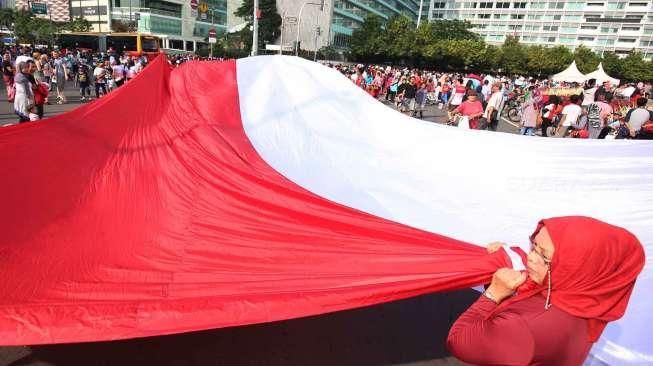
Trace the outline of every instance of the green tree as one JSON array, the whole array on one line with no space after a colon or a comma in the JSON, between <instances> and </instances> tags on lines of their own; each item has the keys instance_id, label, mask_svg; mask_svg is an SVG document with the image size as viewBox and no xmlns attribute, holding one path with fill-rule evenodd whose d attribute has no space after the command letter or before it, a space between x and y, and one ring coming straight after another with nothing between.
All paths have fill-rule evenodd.
<instances>
[{"instance_id":1,"label":"green tree","mask_svg":"<svg viewBox=\"0 0 653 366\"><path fill-rule=\"evenodd\" d=\"M614 52L607 52L607 51L603 53L602 64L604 69L607 74L613 77L620 78L624 78L623 71L624 66L623 63L623 59L619 58Z\"/></svg>"},{"instance_id":2,"label":"green tree","mask_svg":"<svg viewBox=\"0 0 653 366\"><path fill-rule=\"evenodd\" d=\"M423 22L415 31L414 40L413 52L421 58L426 58L425 55L426 55L428 46L434 42L434 36L433 32L432 23L427 22Z\"/></svg>"},{"instance_id":3,"label":"green tree","mask_svg":"<svg viewBox=\"0 0 653 366\"><path fill-rule=\"evenodd\" d=\"M1 8L0 11L0 26L10 30L13 30L13 26L15 17L15 12L13 9L9 8Z\"/></svg>"},{"instance_id":4,"label":"green tree","mask_svg":"<svg viewBox=\"0 0 653 366\"><path fill-rule=\"evenodd\" d=\"M330 45L331 46L324 46L318 50L318 58L325 60L329 60L334 61L339 60L341 59L341 55L338 51L334 46Z\"/></svg>"},{"instance_id":5,"label":"green tree","mask_svg":"<svg viewBox=\"0 0 653 366\"><path fill-rule=\"evenodd\" d=\"M532 75L539 75L546 74L550 70L551 66L550 60L548 58L547 49L542 46L539 45L535 46L531 46L526 48L527 65L528 73Z\"/></svg>"},{"instance_id":6,"label":"green tree","mask_svg":"<svg viewBox=\"0 0 653 366\"><path fill-rule=\"evenodd\" d=\"M259 4L259 8L261 15L258 23L259 27L258 48L263 48L266 43L273 43L280 35L280 28L282 21L281 17L277 11L276 0L260 0ZM241 5L234 13L237 16L247 20L250 27L253 23L253 0L244 0ZM246 47L250 49L252 42L252 31L246 27L240 32ZM245 37L248 33L249 37Z\"/></svg>"},{"instance_id":7,"label":"green tree","mask_svg":"<svg viewBox=\"0 0 653 366\"><path fill-rule=\"evenodd\" d=\"M382 55L385 50L383 46L383 25L380 18L375 15L369 14L359 28L353 31L350 41L350 49L352 57L357 60L366 61L378 61L379 56Z\"/></svg>"},{"instance_id":8,"label":"green tree","mask_svg":"<svg viewBox=\"0 0 653 366\"><path fill-rule=\"evenodd\" d=\"M17 39L17 43L33 43L34 39L32 32L32 20L34 16L30 11L21 10L14 13L14 34Z\"/></svg>"},{"instance_id":9,"label":"green tree","mask_svg":"<svg viewBox=\"0 0 653 366\"><path fill-rule=\"evenodd\" d=\"M557 47L547 48L547 58L550 63L550 68L546 70L545 75L551 75L562 71L568 67L572 62L574 60L574 56L570 49L564 46L555 46Z\"/></svg>"},{"instance_id":10,"label":"green tree","mask_svg":"<svg viewBox=\"0 0 653 366\"><path fill-rule=\"evenodd\" d=\"M519 43L518 39L512 36L508 36L501 48L500 66L503 72L513 75L516 74L527 74L527 56L525 47Z\"/></svg>"},{"instance_id":11,"label":"green tree","mask_svg":"<svg viewBox=\"0 0 653 366\"><path fill-rule=\"evenodd\" d=\"M651 69L651 62L644 61L642 54L636 51L632 51L623 61L623 77L628 80L633 81L638 81L653 80L653 73Z\"/></svg>"},{"instance_id":12,"label":"green tree","mask_svg":"<svg viewBox=\"0 0 653 366\"><path fill-rule=\"evenodd\" d=\"M415 56L421 56L416 53L414 45L415 39L415 26L411 19L404 15L395 17L387 24L383 39L383 44L385 44L387 48L387 55L392 59L396 61L404 61L408 60L412 62L412 58Z\"/></svg>"},{"instance_id":13,"label":"green tree","mask_svg":"<svg viewBox=\"0 0 653 366\"><path fill-rule=\"evenodd\" d=\"M89 32L92 28L92 27L91 23L87 20L81 17L79 17L63 25L63 29L68 30L74 32Z\"/></svg>"},{"instance_id":14,"label":"green tree","mask_svg":"<svg viewBox=\"0 0 653 366\"><path fill-rule=\"evenodd\" d=\"M428 24L431 28L433 39L438 40L479 40L481 39L479 35L471 30L473 26L469 21L451 20L442 20L438 19L426 24Z\"/></svg>"},{"instance_id":15,"label":"green tree","mask_svg":"<svg viewBox=\"0 0 653 366\"><path fill-rule=\"evenodd\" d=\"M485 56L485 45L482 41L473 39L453 39L451 40L443 41L444 45L444 55L449 59L449 68L456 70L463 70L467 71L472 70L476 71L483 68L483 59Z\"/></svg>"},{"instance_id":16,"label":"green tree","mask_svg":"<svg viewBox=\"0 0 653 366\"><path fill-rule=\"evenodd\" d=\"M55 40L57 31L59 30L55 23L47 19L33 17L30 22L30 30L32 42L38 44L53 44Z\"/></svg>"},{"instance_id":17,"label":"green tree","mask_svg":"<svg viewBox=\"0 0 653 366\"><path fill-rule=\"evenodd\" d=\"M501 50L498 46L492 45L487 45L483 51L483 55L479 63L479 71L489 72L496 71L499 67L500 62L501 58Z\"/></svg>"},{"instance_id":18,"label":"green tree","mask_svg":"<svg viewBox=\"0 0 653 366\"><path fill-rule=\"evenodd\" d=\"M595 70L601 60L600 56L595 53L590 49L582 45L575 49L574 54L574 58L579 71L586 74Z\"/></svg>"}]
</instances>

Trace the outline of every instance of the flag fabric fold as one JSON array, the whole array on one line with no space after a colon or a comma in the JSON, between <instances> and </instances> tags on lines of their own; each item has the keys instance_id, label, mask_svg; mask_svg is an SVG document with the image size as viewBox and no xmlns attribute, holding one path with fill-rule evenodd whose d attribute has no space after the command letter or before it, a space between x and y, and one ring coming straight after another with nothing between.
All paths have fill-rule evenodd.
<instances>
[{"instance_id":1,"label":"flag fabric fold","mask_svg":"<svg viewBox=\"0 0 653 366\"><path fill-rule=\"evenodd\" d=\"M468 287L487 281L495 269L510 262L504 254L490 256L476 246L377 217L322 198L289 181L261 159L244 132L240 114L235 62L189 64L172 72L163 58L157 59L141 76L103 99L38 124L13 126L0 130L0 166L3 197L0 246L0 343L7 345L94 341L157 335L294 318L373 304L435 291ZM220 75L219 87L207 88L214 76Z\"/></svg>"},{"instance_id":2,"label":"flag fabric fold","mask_svg":"<svg viewBox=\"0 0 653 366\"><path fill-rule=\"evenodd\" d=\"M12 345L81 342L131 338L274 321L354 308L431 292L470 287L487 282L496 268L512 265L504 251L489 256L481 245L497 239L528 250L528 237L541 218L582 214L621 226L636 234L649 253L653 242L653 145L645 141L614 141L529 138L517 135L456 129L406 117L377 102L336 71L296 57L264 56L224 62L191 62L172 70L162 57L151 63L139 77L99 100L47 120L0 129L0 345ZM653 298L646 295L653 282L649 265L638 280L624 318L609 324L591 355L612 364L646 363L653 355L646 337Z\"/></svg>"}]
</instances>

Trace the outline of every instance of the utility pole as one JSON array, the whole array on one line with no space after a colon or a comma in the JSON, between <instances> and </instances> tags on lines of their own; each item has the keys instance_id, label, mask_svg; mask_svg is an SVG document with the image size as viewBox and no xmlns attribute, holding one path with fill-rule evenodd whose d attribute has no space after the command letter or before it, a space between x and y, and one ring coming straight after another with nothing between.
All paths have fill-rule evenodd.
<instances>
[{"instance_id":1,"label":"utility pole","mask_svg":"<svg viewBox=\"0 0 653 366\"><path fill-rule=\"evenodd\" d=\"M321 0L319 3L313 2L307 2L303 3L300 9L298 17L297 26L297 30L295 46L295 56L299 55L300 34L302 15L305 6L308 5L315 5L320 7L320 11L323 11L325 4L325 0Z\"/></svg>"},{"instance_id":2,"label":"utility pole","mask_svg":"<svg viewBox=\"0 0 653 366\"><path fill-rule=\"evenodd\" d=\"M259 0L254 0L253 13L253 41L251 54L252 56L256 56L258 52L258 25L259 9L258 11L259 5Z\"/></svg>"},{"instance_id":3,"label":"utility pole","mask_svg":"<svg viewBox=\"0 0 653 366\"><path fill-rule=\"evenodd\" d=\"M98 25L98 31L101 32L102 32L102 25L100 13L100 1L98 0L97 1Z\"/></svg>"},{"instance_id":4,"label":"utility pole","mask_svg":"<svg viewBox=\"0 0 653 366\"><path fill-rule=\"evenodd\" d=\"M282 16L281 31L280 38L280 42L279 55L282 55L283 53L283 36L285 28L286 20L286 16L287 10L284 10Z\"/></svg>"}]
</instances>

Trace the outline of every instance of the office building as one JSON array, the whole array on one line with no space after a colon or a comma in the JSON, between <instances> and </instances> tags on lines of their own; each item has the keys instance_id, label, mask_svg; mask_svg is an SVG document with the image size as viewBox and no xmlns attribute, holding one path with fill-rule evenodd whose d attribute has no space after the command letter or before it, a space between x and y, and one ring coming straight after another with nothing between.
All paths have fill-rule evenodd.
<instances>
[{"instance_id":1,"label":"office building","mask_svg":"<svg viewBox=\"0 0 653 366\"><path fill-rule=\"evenodd\" d=\"M489 44L501 44L509 34L518 37L523 44L553 46L562 45L573 48L583 45L599 53L611 51L619 55L627 55L632 49L636 49L649 59L653 56L653 3L649 0L565 0L532 0L504 1L454 0L430 0L428 11L428 19L452 19L467 20L474 24L474 28Z\"/></svg>"},{"instance_id":2,"label":"office building","mask_svg":"<svg viewBox=\"0 0 653 366\"><path fill-rule=\"evenodd\" d=\"M13 1L16 9L21 9L28 10L32 9L36 16L41 18L50 19L57 22L66 22L70 20L70 0L44 0L40 1L22 0Z\"/></svg>"}]
</instances>

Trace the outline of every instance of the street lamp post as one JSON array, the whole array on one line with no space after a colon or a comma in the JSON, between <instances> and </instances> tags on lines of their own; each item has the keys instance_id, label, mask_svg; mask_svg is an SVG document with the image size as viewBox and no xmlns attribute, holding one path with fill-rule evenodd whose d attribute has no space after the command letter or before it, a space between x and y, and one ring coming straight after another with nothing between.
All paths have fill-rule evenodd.
<instances>
[{"instance_id":1,"label":"street lamp post","mask_svg":"<svg viewBox=\"0 0 653 366\"><path fill-rule=\"evenodd\" d=\"M253 13L253 39L251 55L256 56L258 52L258 20L259 10L258 12L259 4L259 0L254 0Z\"/></svg>"},{"instance_id":2,"label":"street lamp post","mask_svg":"<svg viewBox=\"0 0 653 366\"><path fill-rule=\"evenodd\" d=\"M98 31L101 32L102 32L101 26L102 24L100 12L100 0L97 0L97 6L98 24Z\"/></svg>"},{"instance_id":3,"label":"street lamp post","mask_svg":"<svg viewBox=\"0 0 653 366\"><path fill-rule=\"evenodd\" d=\"M281 32L280 37L280 42L279 55L282 55L283 53L283 36L285 28L286 19L287 9L283 11L282 16Z\"/></svg>"},{"instance_id":4,"label":"street lamp post","mask_svg":"<svg viewBox=\"0 0 653 366\"><path fill-rule=\"evenodd\" d=\"M315 5L320 6L322 11L325 4L325 0L323 0L319 3L311 2L307 2L303 3L300 9L297 22L297 32L295 46L295 56L298 56L299 48L300 31L301 27L301 20L303 11L305 6L308 5Z\"/></svg>"}]
</instances>

